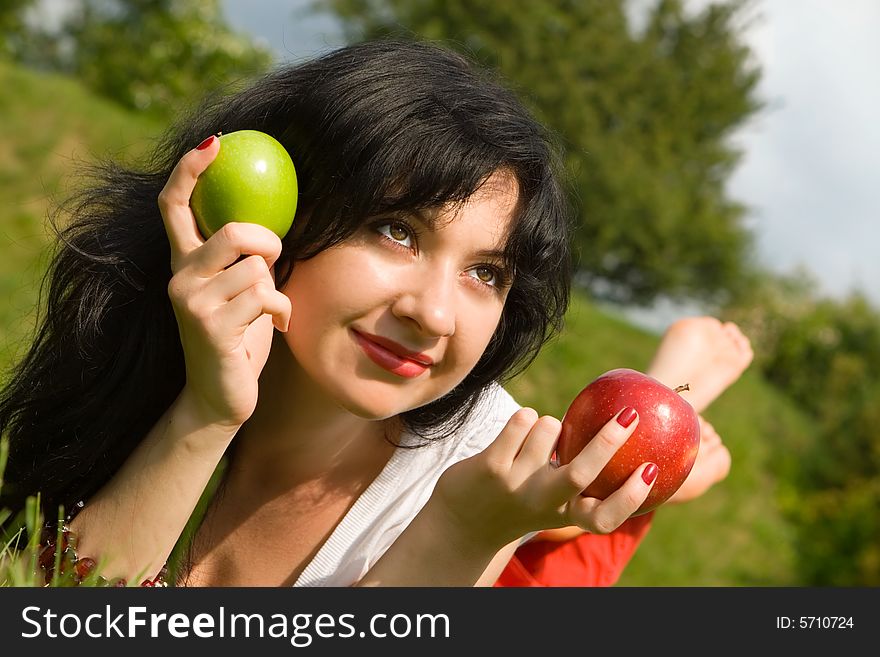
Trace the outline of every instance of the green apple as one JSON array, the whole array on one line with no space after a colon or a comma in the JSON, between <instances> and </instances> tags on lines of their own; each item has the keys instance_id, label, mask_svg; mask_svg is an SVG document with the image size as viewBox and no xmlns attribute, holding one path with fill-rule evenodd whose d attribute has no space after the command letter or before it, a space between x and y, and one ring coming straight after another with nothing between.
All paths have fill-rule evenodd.
<instances>
[{"instance_id":1,"label":"green apple","mask_svg":"<svg viewBox=\"0 0 880 657\"><path fill-rule=\"evenodd\" d=\"M263 225L282 238L291 227L297 206L298 185L295 168L288 152L277 140L264 132L253 130L241 130L220 136L220 150L215 159L199 177L190 199L190 206L203 237L207 239L228 222L248 222Z\"/></svg>"}]
</instances>

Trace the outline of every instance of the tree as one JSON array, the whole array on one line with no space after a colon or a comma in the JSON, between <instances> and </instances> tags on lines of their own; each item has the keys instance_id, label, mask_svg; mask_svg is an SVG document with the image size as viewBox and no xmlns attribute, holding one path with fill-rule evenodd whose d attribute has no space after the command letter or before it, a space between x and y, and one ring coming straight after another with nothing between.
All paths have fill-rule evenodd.
<instances>
[{"instance_id":1,"label":"tree","mask_svg":"<svg viewBox=\"0 0 880 657\"><path fill-rule=\"evenodd\" d=\"M23 36L26 30L25 12L34 5L34 0L4 0L0 7L0 57L15 57L22 47Z\"/></svg>"},{"instance_id":2,"label":"tree","mask_svg":"<svg viewBox=\"0 0 880 657\"><path fill-rule=\"evenodd\" d=\"M70 40L72 51L68 60L59 64L94 89L128 107L164 115L170 115L176 107L212 89L264 72L272 60L270 51L249 38L233 32L224 20L219 0L80 0L79 6L66 21L61 37Z\"/></svg>"},{"instance_id":3,"label":"tree","mask_svg":"<svg viewBox=\"0 0 880 657\"><path fill-rule=\"evenodd\" d=\"M745 208L727 197L724 186L740 155L728 141L731 132L761 107L753 95L760 74L741 38L741 2L710 6L697 16L685 13L680 0L662 0L647 8L645 29L636 32L625 0L558 0L502 2L495 0L320 0L317 5L340 16L349 40L403 34L441 41L502 72L540 118L560 136L579 218L578 247L581 277L617 300L645 302L662 293L672 296L711 296L736 286L748 268L749 235L740 222Z\"/></svg>"},{"instance_id":4,"label":"tree","mask_svg":"<svg viewBox=\"0 0 880 657\"><path fill-rule=\"evenodd\" d=\"M810 416L818 432L814 444L782 445L775 460L779 475L794 492L783 498L783 508L799 535L798 565L804 584L816 586L875 586L880 584L880 477L880 404L880 312L873 308L864 294L856 292L843 299L822 298L814 283L797 276L763 275L747 298L727 310L727 315L739 323L756 347L756 363L767 379L788 394Z\"/></svg>"}]
</instances>

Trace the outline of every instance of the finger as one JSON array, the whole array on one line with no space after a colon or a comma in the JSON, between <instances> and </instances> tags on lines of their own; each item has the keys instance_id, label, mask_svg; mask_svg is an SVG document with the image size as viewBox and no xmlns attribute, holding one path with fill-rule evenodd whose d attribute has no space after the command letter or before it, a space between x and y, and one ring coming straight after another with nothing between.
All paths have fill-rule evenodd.
<instances>
[{"instance_id":1,"label":"finger","mask_svg":"<svg viewBox=\"0 0 880 657\"><path fill-rule=\"evenodd\" d=\"M483 452L493 462L510 465L518 453L529 432L538 420L538 413L533 409L524 407L514 413L498 436Z\"/></svg>"},{"instance_id":2,"label":"finger","mask_svg":"<svg viewBox=\"0 0 880 657\"><path fill-rule=\"evenodd\" d=\"M179 263L183 257L204 243L189 205L189 201L199 175L203 172L219 153L219 139L212 136L197 147L187 152L175 166L168 180L159 195L158 200L159 207L171 247L172 263ZM172 271L177 272L173 265Z\"/></svg>"},{"instance_id":3,"label":"finger","mask_svg":"<svg viewBox=\"0 0 880 657\"><path fill-rule=\"evenodd\" d=\"M242 222L231 222L226 224L209 238L202 248L193 255L192 265L196 274L207 277L213 276L227 268L237 266L242 256L261 256L270 272L282 251L282 240L273 232L264 226L258 224Z\"/></svg>"},{"instance_id":4,"label":"finger","mask_svg":"<svg viewBox=\"0 0 880 657\"><path fill-rule=\"evenodd\" d=\"M565 499L583 490L592 483L614 454L632 434L638 425L639 419L636 410L628 407L623 409L601 428L595 436L571 462L556 469L550 487L550 494Z\"/></svg>"},{"instance_id":5,"label":"finger","mask_svg":"<svg viewBox=\"0 0 880 657\"><path fill-rule=\"evenodd\" d=\"M241 334L257 319L265 314L272 315L274 326L280 331L284 332L288 330L292 309L290 299L282 293L276 290L266 281L260 281L239 294L227 303L219 307L215 313L218 323L227 328L236 330Z\"/></svg>"},{"instance_id":6,"label":"finger","mask_svg":"<svg viewBox=\"0 0 880 657\"><path fill-rule=\"evenodd\" d=\"M270 281L274 287L274 280L271 275L272 270L268 266L264 258L254 255L246 257L215 276L205 285L203 294L207 304L219 305L234 298L261 280Z\"/></svg>"},{"instance_id":7,"label":"finger","mask_svg":"<svg viewBox=\"0 0 880 657\"><path fill-rule=\"evenodd\" d=\"M580 497L570 500L567 510L567 520L592 533L607 534L615 530L637 511L649 494L656 480L658 469L654 463L645 463L632 474L622 486L604 500Z\"/></svg>"},{"instance_id":8,"label":"finger","mask_svg":"<svg viewBox=\"0 0 880 657\"><path fill-rule=\"evenodd\" d=\"M514 468L527 473L532 473L539 469L548 467L561 431L562 424L559 420L551 416L542 416L535 423L529 432L519 452L514 459Z\"/></svg>"}]
</instances>

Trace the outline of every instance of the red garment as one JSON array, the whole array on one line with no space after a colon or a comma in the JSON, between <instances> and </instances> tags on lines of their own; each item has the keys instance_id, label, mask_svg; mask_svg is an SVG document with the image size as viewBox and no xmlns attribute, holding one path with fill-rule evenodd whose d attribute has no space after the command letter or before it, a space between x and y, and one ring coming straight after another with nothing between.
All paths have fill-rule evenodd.
<instances>
[{"instance_id":1,"label":"red garment","mask_svg":"<svg viewBox=\"0 0 880 657\"><path fill-rule=\"evenodd\" d=\"M568 541L533 540L521 545L496 582L494 587L583 587L610 586L616 583L623 569L650 528L653 511L628 520L612 533L603 535L585 533Z\"/></svg>"}]
</instances>

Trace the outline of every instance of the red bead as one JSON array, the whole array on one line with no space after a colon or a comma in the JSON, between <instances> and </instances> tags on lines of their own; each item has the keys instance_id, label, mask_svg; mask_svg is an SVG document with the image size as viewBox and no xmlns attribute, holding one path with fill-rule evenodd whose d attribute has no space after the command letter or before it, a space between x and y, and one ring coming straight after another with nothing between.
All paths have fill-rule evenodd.
<instances>
[{"instance_id":1,"label":"red bead","mask_svg":"<svg viewBox=\"0 0 880 657\"><path fill-rule=\"evenodd\" d=\"M55 552L55 544L49 544L42 549L39 556L39 566L45 569L54 568Z\"/></svg>"},{"instance_id":2,"label":"red bead","mask_svg":"<svg viewBox=\"0 0 880 657\"><path fill-rule=\"evenodd\" d=\"M97 564L93 559L87 557L76 560L74 567L76 575L81 579L86 577L93 571Z\"/></svg>"}]
</instances>

